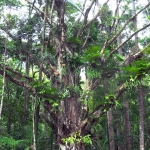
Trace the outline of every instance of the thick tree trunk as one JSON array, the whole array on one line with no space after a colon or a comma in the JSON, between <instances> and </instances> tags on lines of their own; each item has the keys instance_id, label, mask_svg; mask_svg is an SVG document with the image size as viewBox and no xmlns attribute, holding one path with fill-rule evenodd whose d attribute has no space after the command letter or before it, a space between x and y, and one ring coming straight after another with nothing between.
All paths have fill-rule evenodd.
<instances>
[{"instance_id":1,"label":"thick tree trunk","mask_svg":"<svg viewBox=\"0 0 150 150\"><path fill-rule=\"evenodd\" d=\"M73 135L76 131L76 130L79 126L80 116L79 116L80 111L80 107L76 97L74 93L73 95L75 96L68 99L67 98L65 102L61 102L61 107L63 111L59 113L58 122L58 133L57 142L58 140L60 144L59 145L61 149L62 150L84 150L84 146L82 142L78 144L77 145L76 141L74 145L72 145L69 143L68 142L66 146L64 143L62 145L62 139L64 138L68 138L68 136L73 136ZM82 131L78 131L79 133Z\"/></svg>"},{"instance_id":2,"label":"thick tree trunk","mask_svg":"<svg viewBox=\"0 0 150 150\"><path fill-rule=\"evenodd\" d=\"M58 118L57 135L57 140L62 150L84 150L84 148L82 148L82 143L71 145L69 142L66 147L62 141L63 138L67 138L71 136L77 132L81 133L81 131L77 131L75 130L79 127L80 121L80 103L78 100L79 96L75 90L73 89L69 89L69 92L71 96L69 98L65 98L64 101L61 101L60 104L62 111L59 111L58 114ZM75 70L76 68L69 66L68 65L64 56L66 56L66 31L66 26L64 21L65 7L65 1L62 1L59 6L62 9L58 11L58 21L61 27L61 30L60 37L58 37L60 46L59 45L58 53L57 58L58 56L57 63L57 70L59 73L59 80L60 84L65 86L66 87L74 86L74 87L78 86L79 79L79 75L75 75ZM66 69L67 74L65 74L64 75L63 70ZM71 52L70 57L72 57L73 53L72 54ZM60 87L60 85L56 85L58 86L59 89Z\"/></svg>"},{"instance_id":3,"label":"thick tree trunk","mask_svg":"<svg viewBox=\"0 0 150 150\"><path fill-rule=\"evenodd\" d=\"M84 145L81 144L71 145L70 146L68 145L59 144L60 149L63 150L85 150Z\"/></svg>"},{"instance_id":4,"label":"thick tree trunk","mask_svg":"<svg viewBox=\"0 0 150 150\"><path fill-rule=\"evenodd\" d=\"M66 146L61 144L59 145L61 150L85 150L83 146L80 146L80 144L75 146Z\"/></svg>"},{"instance_id":5,"label":"thick tree trunk","mask_svg":"<svg viewBox=\"0 0 150 150\"><path fill-rule=\"evenodd\" d=\"M144 150L144 101L143 96L142 87L141 83L139 83L138 88L138 92L139 106L139 148L140 150Z\"/></svg>"},{"instance_id":6,"label":"thick tree trunk","mask_svg":"<svg viewBox=\"0 0 150 150\"><path fill-rule=\"evenodd\" d=\"M111 150L115 150L115 146L114 135L113 120L113 117L111 109L107 111L107 120L108 130L109 144L109 149Z\"/></svg>"},{"instance_id":7,"label":"thick tree trunk","mask_svg":"<svg viewBox=\"0 0 150 150\"><path fill-rule=\"evenodd\" d=\"M129 113L129 104L127 100L126 101L125 100L123 104L124 108L124 120L125 128L124 132L125 136L125 150L131 150L132 146L131 130L130 118Z\"/></svg>"}]
</instances>

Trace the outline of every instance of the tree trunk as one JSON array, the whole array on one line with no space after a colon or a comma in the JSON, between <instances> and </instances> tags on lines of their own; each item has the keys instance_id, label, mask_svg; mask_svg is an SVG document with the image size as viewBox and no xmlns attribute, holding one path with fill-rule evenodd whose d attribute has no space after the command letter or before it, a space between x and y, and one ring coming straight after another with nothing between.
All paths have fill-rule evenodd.
<instances>
[{"instance_id":1,"label":"tree trunk","mask_svg":"<svg viewBox=\"0 0 150 150\"><path fill-rule=\"evenodd\" d=\"M121 131L120 126L120 121L118 116L120 116L118 108L116 108L116 123L117 121L116 125L116 129L117 131L116 130L117 134L118 141L117 146L118 150L122 150L122 148L120 143L120 139L121 133L120 135ZM117 17L116 15L117 19L116 17L117 24L119 24L119 19L120 15L119 11L120 9L118 6ZM117 39L117 44L120 45L122 43L121 36L120 34ZM120 53L118 54L122 56L123 55L122 48L121 46L118 51ZM116 0L116 8L117 8L119 1L120 0ZM122 72L122 70L119 71Z\"/></svg>"},{"instance_id":2,"label":"tree trunk","mask_svg":"<svg viewBox=\"0 0 150 150\"><path fill-rule=\"evenodd\" d=\"M114 135L113 123L113 119L112 110L111 109L107 111L107 122L108 130L109 144L109 149L111 150L115 150L115 146Z\"/></svg>"},{"instance_id":3,"label":"tree trunk","mask_svg":"<svg viewBox=\"0 0 150 150\"><path fill-rule=\"evenodd\" d=\"M133 53L137 53L139 51L138 42L138 34L135 34L135 48L133 52ZM132 0L132 4L133 10L132 9L133 13L131 14L135 15L136 13L135 0ZM137 17L134 17L133 21L134 27L134 33L137 29Z\"/></svg>"},{"instance_id":4,"label":"tree trunk","mask_svg":"<svg viewBox=\"0 0 150 150\"><path fill-rule=\"evenodd\" d=\"M61 101L60 104L62 111L59 111L57 115L58 115L57 122L57 140L61 149L64 150L84 150L84 146L82 143L76 144L76 141L73 145L68 142L66 146L62 140L63 139L70 137L77 133L81 134L81 131L76 129L80 128L80 109L81 109L79 100L79 95L74 89L74 87L78 86L79 84L79 75L74 73L77 68L75 68L67 64L66 59L65 57L67 53L66 48L66 25L64 21L65 20L64 16L65 12L65 1L62 1L59 6L61 9L62 10L58 11L58 21L60 25L61 29L61 30L58 40L59 38L59 46L57 58L57 67L56 71L60 72L59 73L58 77L59 81L59 85L57 85L57 88L60 88L62 86L68 87L73 86L73 88L73 89L69 88L68 89L70 90L68 90L71 96L69 98L65 98L64 101ZM64 68L65 69L67 73L65 75L63 72ZM72 55L74 54L69 54Z\"/></svg>"},{"instance_id":5,"label":"tree trunk","mask_svg":"<svg viewBox=\"0 0 150 150\"><path fill-rule=\"evenodd\" d=\"M28 108L29 94L28 89L24 88L24 94L25 102L24 113L23 124L26 125L27 124L28 112ZM29 61L29 57L27 54L26 59L26 75L29 76L29 66L30 68ZM28 80L26 80L26 84L28 84Z\"/></svg>"},{"instance_id":6,"label":"tree trunk","mask_svg":"<svg viewBox=\"0 0 150 150\"><path fill-rule=\"evenodd\" d=\"M121 36L120 34L117 38L117 44L120 45L122 43ZM115 24L119 24L119 16L120 18L119 11L119 7L118 9L116 18L116 22L118 22ZM118 51L120 55L123 55L122 51L122 47L120 47ZM116 8L118 6L119 0L116 0Z\"/></svg>"},{"instance_id":7,"label":"tree trunk","mask_svg":"<svg viewBox=\"0 0 150 150\"><path fill-rule=\"evenodd\" d=\"M32 107L33 111L32 109L33 113L32 119L33 125L33 142L32 149L35 150L36 150L36 149L37 143L36 145L37 141L36 143L37 140L35 139L37 139L36 126L35 111L37 111L33 109L35 109L35 99L36 98L32 97Z\"/></svg>"},{"instance_id":8,"label":"tree trunk","mask_svg":"<svg viewBox=\"0 0 150 150\"><path fill-rule=\"evenodd\" d=\"M12 118L12 112L11 101L12 103L11 99L12 101L11 90L10 85L8 80L6 80L6 84L7 94L8 103L6 104L9 106L8 109L8 113L7 126L7 131L9 135L11 132Z\"/></svg>"},{"instance_id":9,"label":"tree trunk","mask_svg":"<svg viewBox=\"0 0 150 150\"><path fill-rule=\"evenodd\" d=\"M3 61L4 65L3 72L2 87L2 92L1 96L0 109L0 125L1 127L2 117L2 112L4 100L5 90L6 74L6 70L5 65L6 65L6 61L7 47L7 42L8 36L6 33L5 46L4 55L3 53L4 57L4 63Z\"/></svg>"},{"instance_id":10,"label":"tree trunk","mask_svg":"<svg viewBox=\"0 0 150 150\"><path fill-rule=\"evenodd\" d=\"M85 150L85 148L83 144L81 143L73 145L67 145L59 144L60 149L63 150Z\"/></svg>"},{"instance_id":11,"label":"tree trunk","mask_svg":"<svg viewBox=\"0 0 150 150\"><path fill-rule=\"evenodd\" d=\"M38 101L36 97L32 97L32 108L33 114L32 118L33 116L32 122L33 120L33 146L32 144L33 150L36 150L37 148L37 142L38 132L38 128L39 116L40 104L36 102Z\"/></svg>"},{"instance_id":12,"label":"tree trunk","mask_svg":"<svg viewBox=\"0 0 150 150\"><path fill-rule=\"evenodd\" d=\"M141 81L138 86L138 92L139 106L139 148L140 150L144 150L144 102L142 88Z\"/></svg>"},{"instance_id":13,"label":"tree trunk","mask_svg":"<svg viewBox=\"0 0 150 150\"><path fill-rule=\"evenodd\" d=\"M125 136L125 150L131 150L132 146L132 142L131 131L130 116L129 115L129 104L127 100L125 100L123 104L124 108L124 120L125 128L124 132Z\"/></svg>"},{"instance_id":14,"label":"tree trunk","mask_svg":"<svg viewBox=\"0 0 150 150\"><path fill-rule=\"evenodd\" d=\"M145 124L145 133L147 133L147 136L150 137L150 126L149 113L149 102L147 101L145 101L144 106L145 110L144 114L145 122L144 120ZM150 146L150 138L148 138L144 141L145 143L145 149L148 149ZM149 91L149 89L144 95L146 94L147 95Z\"/></svg>"},{"instance_id":15,"label":"tree trunk","mask_svg":"<svg viewBox=\"0 0 150 150\"><path fill-rule=\"evenodd\" d=\"M116 108L116 129L118 141L117 146L118 150L122 150L122 148L120 142L121 133L120 124L121 123L119 119L121 117L117 117L121 115L120 114L118 108Z\"/></svg>"},{"instance_id":16,"label":"tree trunk","mask_svg":"<svg viewBox=\"0 0 150 150\"><path fill-rule=\"evenodd\" d=\"M68 134L71 138L75 132L78 127L79 127L80 113L80 108L79 104L77 100L76 94L73 95L75 96L68 99L67 98L65 102L61 102L61 107L63 111L59 113L58 122L58 131L57 131L59 136L57 138L57 142L58 140L60 144L59 145L62 150L84 150L84 146L82 142L78 144L75 142L74 146L69 143L68 142L66 146L64 143L62 145L62 139L64 138L68 138ZM79 131L78 131L79 133L81 132Z\"/></svg>"}]
</instances>

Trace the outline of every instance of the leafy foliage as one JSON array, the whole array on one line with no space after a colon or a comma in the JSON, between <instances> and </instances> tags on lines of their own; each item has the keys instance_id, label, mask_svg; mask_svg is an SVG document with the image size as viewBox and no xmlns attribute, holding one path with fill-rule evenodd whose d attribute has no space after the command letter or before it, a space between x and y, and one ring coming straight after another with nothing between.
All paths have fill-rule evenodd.
<instances>
[{"instance_id":1,"label":"leafy foliage","mask_svg":"<svg viewBox=\"0 0 150 150\"><path fill-rule=\"evenodd\" d=\"M90 46L85 52L83 55L83 61L85 62L94 63L99 57L100 59L100 52L101 48L98 46Z\"/></svg>"},{"instance_id":2,"label":"leafy foliage","mask_svg":"<svg viewBox=\"0 0 150 150\"><path fill-rule=\"evenodd\" d=\"M62 139L63 142L67 144L66 145L69 143L73 145L76 143L82 143L83 142L85 144L90 144L91 146L92 142L90 136L90 135L81 136L80 133L76 132L73 136L65 138Z\"/></svg>"}]
</instances>

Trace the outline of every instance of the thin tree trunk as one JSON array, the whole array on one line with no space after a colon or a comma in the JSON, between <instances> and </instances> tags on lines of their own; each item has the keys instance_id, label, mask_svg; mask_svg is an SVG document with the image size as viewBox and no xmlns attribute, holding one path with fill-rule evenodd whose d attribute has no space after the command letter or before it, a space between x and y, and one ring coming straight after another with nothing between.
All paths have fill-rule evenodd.
<instances>
[{"instance_id":1,"label":"thin tree trunk","mask_svg":"<svg viewBox=\"0 0 150 150\"><path fill-rule=\"evenodd\" d=\"M137 53L139 51L138 42L138 34L139 33L135 34L135 51L132 53ZM133 21L134 27L134 33L137 29L137 17L134 17ZM132 8L133 14L134 16L136 13L135 0L132 0L132 4L133 10Z\"/></svg>"},{"instance_id":2,"label":"thin tree trunk","mask_svg":"<svg viewBox=\"0 0 150 150\"><path fill-rule=\"evenodd\" d=\"M11 127L12 121L11 122L12 118L11 120L12 117L12 107L8 107L8 113L7 126L7 131L9 135L11 131ZM11 93L10 88L9 81L6 81L7 95L8 102L8 106L11 106L11 101L12 103L11 99L12 99L11 95L10 91Z\"/></svg>"},{"instance_id":3,"label":"thin tree trunk","mask_svg":"<svg viewBox=\"0 0 150 150\"><path fill-rule=\"evenodd\" d=\"M132 146L132 142L131 131L131 126L129 112L129 104L127 100L125 100L123 104L124 108L124 120L125 128L124 132L125 136L125 150L131 150Z\"/></svg>"},{"instance_id":4,"label":"thin tree trunk","mask_svg":"<svg viewBox=\"0 0 150 150\"><path fill-rule=\"evenodd\" d=\"M32 145L33 150L36 150L36 147L37 143L36 145L37 137L37 132L36 134L37 130L36 132L37 128L36 130L37 125L36 127L36 121L37 123L35 116L36 112L35 107L36 109L35 104L35 99L36 98L32 97L32 106L33 116L32 121L33 119L33 147Z\"/></svg>"},{"instance_id":5,"label":"thin tree trunk","mask_svg":"<svg viewBox=\"0 0 150 150\"><path fill-rule=\"evenodd\" d=\"M115 24L119 24L119 15L120 17L119 12L119 7L118 9L117 14L116 18L117 17L116 21L117 23ZM117 42L119 46L121 43L121 36L120 34L117 38ZM121 56L122 54L122 47L120 47L118 51ZM119 0L116 0L116 8L119 2Z\"/></svg>"},{"instance_id":6,"label":"thin tree trunk","mask_svg":"<svg viewBox=\"0 0 150 150\"><path fill-rule=\"evenodd\" d=\"M34 120L33 127L34 125L33 132L33 137L34 135L33 142L33 146L34 150L38 149L37 148L37 144L38 130L39 115L40 109L40 105L41 97L39 101L40 102L35 102L35 108L33 122ZM45 37L46 23L46 19L48 7L48 0L46 0L45 13L44 18L44 22L42 36L42 40L41 51L41 55L42 61L40 65L39 74L39 81L42 82L42 75L43 59L44 48L45 42Z\"/></svg>"},{"instance_id":7,"label":"thin tree trunk","mask_svg":"<svg viewBox=\"0 0 150 150\"><path fill-rule=\"evenodd\" d=\"M119 118L117 117L116 120L117 121L116 125L117 129L116 128L117 132L117 136L119 140L120 137L120 134L121 130L120 132ZM119 35L117 39L117 42L119 46L121 43L121 35ZM118 23L119 20L119 9L118 7L117 16L117 25L119 22ZM122 48L123 47L119 48L118 52L119 52L120 55L122 55ZM121 116L119 114L118 108L116 108L116 116L117 116ZM121 147L118 141L118 150L121 150ZM116 0L116 7L118 4L119 0ZM121 71L121 70L120 69L120 71Z\"/></svg>"},{"instance_id":8,"label":"thin tree trunk","mask_svg":"<svg viewBox=\"0 0 150 150\"><path fill-rule=\"evenodd\" d=\"M23 122L26 126L28 117L29 113L28 115L28 110L29 96L29 92L27 88L24 88L24 94L25 102L24 113L25 113ZM26 65L25 63L26 67L25 70L26 76L29 76L30 65L30 61L29 54L30 52L26 54ZM32 34L29 34L28 37L28 46L27 47L29 51L32 47ZM30 4L29 6L29 20L31 19L31 15L32 11L31 13L32 9ZM28 80L26 80L25 83L28 84Z\"/></svg>"},{"instance_id":9,"label":"thin tree trunk","mask_svg":"<svg viewBox=\"0 0 150 150\"><path fill-rule=\"evenodd\" d=\"M144 150L144 102L142 89L141 80L140 81L140 82L138 86L138 91L139 107L139 148L140 150ZM138 52L139 51L138 44L138 34L135 34L135 45L136 51L134 52ZM135 17L133 21L134 23L134 31L138 30L137 29L137 17ZM132 0L133 12L133 16L136 12L135 5L135 1L133 0Z\"/></svg>"},{"instance_id":10,"label":"thin tree trunk","mask_svg":"<svg viewBox=\"0 0 150 150\"><path fill-rule=\"evenodd\" d=\"M138 86L138 92L139 106L139 148L140 150L144 150L144 100L143 95L141 81Z\"/></svg>"},{"instance_id":11,"label":"thin tree trunk","mask_svg":"<svg viewBox=\"0 0 150 150\"><path fill-rule=\"evenodd\" d=\"M5 69L6 61L6 57L7 47L6 49L7 41L8 36L7 38L8 35L6 33L5 45L4 56L3 55L4 59L4 63L3 74L2 87L2 94L0 95L2 95L1 99L0 108L0 126L1 124L2 119L2 115L3 103L4 99L5 85L5 81L6 67Z\"/></svg>"},{"instance_id":12,"label":"thin tree trunk","mask_svg":"<svg viewBox=\"0 0 150 150\"><path fill-rule=\"evenodd\" d=\"M117 146L118 150L122 150L119 139L120 139L121 133L120 135L121 131L120 126L120 121L118 116L120 116L119 113L119 111L117 107L116 110L116 123L117 121L116 125L117 135L118 141ZM117 23L115 24L119 24L119 16L120 18L119 10L119 6L117 12L117 17L116 21ZM117 38L117 44L120 45L121 43L121 36L120 34ZM118 51L120 55L123 55L122 48L121 46ZM119 1L120 0L116 0L116 8L117 8ZM122 72L122 70L119 71Z\"/></svg>"},{"instance_id":13,"label":"thin tree trunk","mask_svg":"<svg viewBox=\"0 0 150 150\"><path fill-rule=\"evenodd\" d=\"M147 133L147 134L150 138L150 127L149 114L149 102L147 101L146 100L144 104L145 110L144 114L145 122L144 120L145 124L145 133ZM145 141L145 149L148 149L150 146L150 140L148 137ZM148 92L145 93L148 94ZM144 95L145 95L145 94L144 93Z\"/></svg>"},{"instance_id":14,"label":"thin tree trunk","mask_svg":"<svg viewBox=\"0 0 150 150\"><path fill-rule=\"evenodd\" d=\"M119 140L121 136L121 134L120 123L121 123L119 119L121 117L117 117L120 116L118 108L116 108L116 129L118 141L117 146L118 150L122 150L121 143L120 145L120 140Z\"/></svg>"},{"instance_id":15,"label":"thin tree trunk","mask_svg":"<svg viewBox=\"0 0 150 150\"><path fill-rule=\"evenodd\" d=\"M108 130L109 144L109 150L115 150L115 146L114 135L113 120L112 110L111 109L107 111L107 120Z\"/></svg>"},{"instance_id":16,"label":"thin tree trunk","mask_svg":"<svg viewBox=\"0 0 150 150\"><path fill-rule=\"evenodd\" d=\"M29 96L28 89L25 88L24 91L25 105L24 111L25 115L24 113L24 117L23 120L24 118L23 122L25 126L27 124L28 112L28 102ZM27 54L26 59L26 75L29 76L29 66L30 68L29 62L29 58ZM27 85L28 84L28 80L26 80Z\"/></svg>"},{"instance_id":17,"label":"thin tree trunk","mask_svg":"<svg viewBox=\"0 0 150 150\"><path fill-rule=\"evenodd\" d=\"M4 66L4 69L3 72L4 70L3 77L2 85L3 83L2 88L2 94L0 106L0 126L1 124L2 119L2 115L3 103L4 99L5 85L5 71L6 71Z\"/></svg>"}]
</instances>

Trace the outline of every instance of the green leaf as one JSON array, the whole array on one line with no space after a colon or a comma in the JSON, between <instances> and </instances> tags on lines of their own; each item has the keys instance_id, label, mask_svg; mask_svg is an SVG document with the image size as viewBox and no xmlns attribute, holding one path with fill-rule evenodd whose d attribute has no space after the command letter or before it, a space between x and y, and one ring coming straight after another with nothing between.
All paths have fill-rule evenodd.
<instances>
[{"instance_id":1,"label":"green leaf","mask_svg":"<svg viewBox=\"0 0 150 150\"><path fill-rule=\"evenodd\" d=\"M118 54L115 54L113 55L116 61L120 61L120 62L124 61L124 60L123 56L122 56Z\"/></svg>"},{"instance_id":2,"label":"green leaf","mask_svg":"<svg viewBox=\"0 0 150 150\"><path fill-rule=\"evenodd\" d=\"M100 56L100 52L101 48L98 46L90 46L85 52L83 56L84 61L86 62L87 61L91 62L95 62L97 58L100 58L101 54Z\"/></svg>"},{"instance_id":3,"label":"green leaf","mask_svg":"<svg viewBox=\"0 0 150 150\"><path fill-rule=\"evenodd\" d=\"M124 69L124 70L129 72L135 74L139 73L140 69L141 68L137 68L128 66L125 68Z\"/></svg>"},{"instance_id":4,"label":"green leaf","mask_svg":"<svg viewBox=\"0 0 150 150\"><path fill-rule=\"evenodd\" d=\"M120 106L121 108L121 104L116 100L115 102L116 106Z\"/></svg>"},{"instance_id":5,"label":"green leaf","mask_svg":"<svg viewBox=\"0 0 150 150\"><path fill-rule=\"evenodd\" d=\"M105 58L109 58L110 51L109 50L105 50L104 52L104 56Z\"/></svg>"},{"instance_id":6,"label":"green leaf","mask_svg":"<svg viewBox=\"0 0 150 150\"><path fill-rule=\"evenodd\" d=\"M67 42L70 44L74 44L72 43L80 45L82 42L79 38L73 37L71 37L67 39Z\"/></svg>"},{"instance_id":7,"label":"green leaf","mask_svg":"<svg viewBox=\"0 0 150 150\"><path fill-rule=\"evenodd\" d=\"M74 7L81 12L83 11L77 6L79 5L77 5L72 1L74 0L67 0L68 4L69 3Z\"/></svg>"},{"instance_id":8,"label":"green leaf","mask_svg":"<svg viewBox=\"0 0 150 150\"><path fill-rule=\"evenodd\" d=\"M55 102L54 102L52 106L55 107L57 107L59 104Z\"/></svg>"},{"instance_id":9,"label":"green leaf","mask_svg":"<svg viewBox=\"0 0 150 150\"><path fill-rule=\"evenodd\" d=\"M150 42L148 45L144 47L143 52L147 53L145 54L150 54Z\"/></svg>"},{"instance_id":10,"label":"green leaf","mask_svg":"<svg viewBox=\"0 0 150 150\"><path fill-rule=\"evenodd\" d=\"M150 20L150 16L146 17L149 19L147 20Z\"/></svg>"},{"instance_id":11,"label":"green leaf","mask_svg":"<svg viewBox=\"0 0 150 150\"><path fill-rule=\"evenodd\" d=\"M92 141L89 134L85 136L84 135L83 140L85 144L89 144L92 145Z\"/></svg>"}]
</instances>

